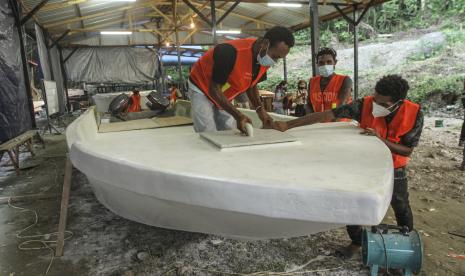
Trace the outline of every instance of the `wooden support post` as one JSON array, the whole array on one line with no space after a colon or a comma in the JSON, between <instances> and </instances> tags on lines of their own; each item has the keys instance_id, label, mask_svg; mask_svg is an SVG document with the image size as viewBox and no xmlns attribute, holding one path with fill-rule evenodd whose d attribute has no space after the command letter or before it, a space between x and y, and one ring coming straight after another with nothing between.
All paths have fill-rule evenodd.
<instances>
[{"instance_id":1,"label":"wooden support post","mask_svg":"<svg viewBox=\"0 0 465 276\"><path fill-rule=\"evenodd\" d=\"M8 150L7 152L14 167L17 175L21 174L20 173L19 166L19 159L17 159L15 155L13 150Z\"/></svg>"},{"instance_id":2,"label":"wooden support post","mask_svg":"<svg viewBox=\"0 0 465 276\"><path fill-rule=\"evenodd\" d=\"M25 17L21 19L20 23L23 25L33 16L50 0L44 0L41 2L30 11Z\"/></svg>"},{"instance_id":3,"label":"wooden support post","mask_svg":"<svg viewBox=\"0 0 465 276\"><path fill-rule=\"evenodd\" d=\"M179 83L178 87L183 94L184 96L184 85L182 72L182 68L180 52L180 45L178 28L177 21L177 0L173 0L173 19L175 30L175 36L177 53L178 63Z\"/></svg>"},{"instance_id":4,"label":"wooden support post","mask_svg":"<svg viewBox=\"0 0 465 276\"><path fill-rule=\"evenodd\" d=\"M57 244L56 249L55 256L59 257L63 256L63 251L65 235L66 224L68 208L71 183L72 169L72 164L70 159L68 154L66 159L64 179L61 206L59 222L58 231Z\"/></svg>"},{"instance_id":5,"label":"wooden support post","mask_svg":"<svg viewBox=\"0 0 465 276\"><path fill-rule=\"evenodd\" d=\"M204 15L188 0L183 0L183 2L195 12L202 20L210 26L212 26L212 22Z\"/></svg>"},{"instance_id":6,"label":"wooden support post","mask_svg":"<svg viewBox=\"0 0 465 276\"><path fill-rule=\"evenodd\" d=\"M35 153L33 151L33 143L32 139L34 138L30 138L26 143L26 145L32 156L35 156Z\"/></svg>"},{"instance_id":7,"label":"wooden support post","mask_svg":"<svg viewBox=\"0 0 465 276\"><path fill-rule=\"evenodd\" d=\"M317 65L316 56L319 46L320 39L319 34L319 24L318 5L318 1L316 0L310 0L309 3L310 10L311 32L311 42L312 64L312 75L315 76L317 75Z\"/></svg>"},{"instance_id":8,"label":"wooden support post","mask_svg":"<svg viewBox=\"0 0 465 276\"><path fill-rule=\"evenodd\" d=\"M68 60L78 49L79 48L74 48L63 61L64 65Z\"/></svg>"},{"instance_id":9,"label":"wooden support post","mask_svg":"<svg viewBox=\"0 0 465 276\"><path fill-rule=\"evenodd\" d=\"M233 11L236 6L240 4L241 1L240 0L236 0L234 4L222 15L220 19L218 19L216 23L219 24Z\"/></svg>"},{"instance_id":10,"label":"wooden support post","mask_svg":"<svg viewBox=\"0 0 465 276\"><path fill-rule=\"evenodd\" d=\"M213 44L216 45L217 43L217 37L216 30L217 28L216 15L215 0L211 0L210 2L211 6L211 10L210 8L211 14L211 22L212 30Z\"/></svg>"},{"instance_id":11,"label":"wooden support post","mask_svg":"<svg viewBox=\"0 0 465 276\"><path fill-rule=\"evenodd\" d=\"M358 40L357 21L356 16L357 18L357 5L355 5L353 11L353 18L354 24L352 25L353 27L354 49L354 99L358 99Z\"/></svg>"}]
</instances>

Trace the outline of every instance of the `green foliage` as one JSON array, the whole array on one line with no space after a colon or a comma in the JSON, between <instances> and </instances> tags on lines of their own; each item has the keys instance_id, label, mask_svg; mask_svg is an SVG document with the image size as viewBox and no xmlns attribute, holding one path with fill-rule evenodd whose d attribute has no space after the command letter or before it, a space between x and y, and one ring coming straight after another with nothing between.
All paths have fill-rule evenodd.
<instances>
[{"instance_id":1,"label":"green foliage","mask_svg":"<svg viewBox=\"0 0 465 276\"><path fill-rule=\"evenodd\" d=\"M371 27L378 33L391 33L413 28L426 28L433 25L442 24L442 27L448 29L454 29L461 25L464 25L465 15L465 0L393 0L370 9L365 15L362 22ZM321 23L320 28L320 35L321 45L327 45L334 39L343 43L353 43L353 37L352 28L343 17L338 19ZM359 25L358 32L360 41L372 38L374 34L367 29ZM308 29L299 31L298 41L309 42ZM424 5L420 5L423 1Z\"/></svg>"},{"instance_id":2,"label":"green foliage","mask_svg":"<svg viewBox=\"0 0 465 276\"><path fill-rule=\"evenodd\" d=\"M310 29L303 29L294 33L294 36L297 43L309 43L310 41Z\"/></svg>"},{"instance_id":3,"label":"green foliage","mask_svg":"<svg viewBox=\"0 0 465 276\"><path fill-rule=\"evenodd\" d=\"M456 94L460 94L463 88L463 80L464 76L456 74L457 75L439 76L434 76L428 75L422 76L414 81L410 81L411 88L408 94L408 98L416 102L428 105L428 98L432 95L436 93L443 94L447 93Z\"/></svg>"},{"instance_id":4,"label":"green foliage","mask_svg":"<svg viewBox=\"0 0 465 276\"><path fill-rule=\"evenodd\" d=\"M165 73L166 76L170 76L173 82L177 84L179 81L179 73L176 66L166 66L168 67L164 67ZM183 80L185 81L187 80L189 76L190 70L188 66L183 66L182 69Z\"/></svg>"},{"instance_id":5,"label":"green foliage","mask_svg":"<svg viewBox=\"0 0 465 276\"><path fill-rule=\"evenodd\" d=\"M451 29L447 29L443 31L446 37L447 42L450 44L464 43L465 41L465 30L457 30Z\"/></svg>"}]
</instances>

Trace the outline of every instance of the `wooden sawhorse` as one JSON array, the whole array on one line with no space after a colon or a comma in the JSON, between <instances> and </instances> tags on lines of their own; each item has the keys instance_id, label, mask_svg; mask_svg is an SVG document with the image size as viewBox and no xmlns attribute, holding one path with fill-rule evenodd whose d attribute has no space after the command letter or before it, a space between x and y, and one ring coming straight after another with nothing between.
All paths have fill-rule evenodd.
<instances>
[{"instance_id":1,"label":"wooden sawhorse","mask_svg":"<svg viewBox=\"0 0 465 276\"><path fill-rule=\"evenodd\" d=\"M15 169L17 175L21 174L20 173L19 164L19 157L20 153L19 148L21 145L25 145L34 157L33 146L33 138L38 136L38 140L42 143L43 147L45 147L45 143L40 136L37 130L29 130L16 137L5 142L0 145L0 161L3 156L5 152L9 155L11 161Z\"/></svg>"}]
</instances>

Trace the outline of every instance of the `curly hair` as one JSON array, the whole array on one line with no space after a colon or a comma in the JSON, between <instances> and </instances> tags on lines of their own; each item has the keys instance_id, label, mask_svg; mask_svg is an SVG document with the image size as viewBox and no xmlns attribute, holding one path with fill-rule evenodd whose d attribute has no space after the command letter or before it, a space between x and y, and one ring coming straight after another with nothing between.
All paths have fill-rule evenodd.
<instances>
[{"instance_id":1,"label":"curly hair","mask_svg":"<svg viewBox=\"0 0 465 276\"><path fill-rule=\"evenodd\" d=\"M319 58L320 57L324 55L331 55L333 57L334 61L336 61L337 53L333 48L327 47L323 47L322 49L321 47L319 51L318 51L316 59L318 60Z\"/></svg>"},{"instance_id":2,"label":"curly hair","mask_svg":"<svg viewBox=\"0 0 465 276\"><path fill-rule=\"evenodd\" d=\"M379 94L385 96L390 96L394 102L405 99L407 95L408 89L409 91L409 86L408 82L399 75L388 75L384 76L376 83L375 87L375 91Z\"/></svg>"},{"instance_id":3,"label":"curly hair","mask_svg":"<svg viewBox=\"0 0 465 276\"><path fill-rule=\"evenodd\" d=\"M293 47L295 43L295 39L293 33L288 28L280 26L275 26L267 31L264 36L264 38L269 40L270 42L270 47L274 47L276 45L280 42L284 42L289 48Z\"/></svg>"}]
</instances>

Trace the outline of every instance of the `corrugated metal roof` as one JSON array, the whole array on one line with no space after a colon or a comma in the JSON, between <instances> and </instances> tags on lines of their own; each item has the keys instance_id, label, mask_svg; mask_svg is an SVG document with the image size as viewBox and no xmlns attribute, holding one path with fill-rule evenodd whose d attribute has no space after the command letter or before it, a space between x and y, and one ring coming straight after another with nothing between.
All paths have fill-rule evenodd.
<instances>
[{"instance_id":1,"label":"corrugated metal roof","mask_svg":"<svg viewBox=\"0 0 465 276\"><path fill-rule=\"evenodd\" d=\"M52 35L58 37L67 30L71 30L68 36L59 43L65 45L103 45L153 44L158 43L158 37L162 36L160 43L168 42L173 43L175 39L172 17L173 6L171 0L138 0L134 2L127 2L104 0L51 0L35 14L34 19ZM277 1L254 0L243 0L234 9L217 27L224 29L242 29L243 34L227 37L243 37L252 35L256 36L261 35L269 28L275 25L285 26L295 30L309 26L310 19L308 1L280 1L278 2L301 3L302 7L294 8L270 7L266 3ZM179 39L186 44L212 44L211 28L181 0L176 0L178 18L183 20L180 26ZM378 5L388 0L319 0L319 15L321 20L328 20L340 16L333 4L337 4L346 12L350 12L356 4L358 9L362 9L371 2L372 5ZM113 29L130 29L129 17L131 18L133 34L129 37L116 37L100 36L99 31ZM215 1L216 7L216 19L220 18L228 8L234 5L234 1L229 0L225 1ZM210 18L210 1L194 0L188 0L200 10L204 16ZM23 8L23 12L27 13L43 0L19 0ZM192 17L196 25L197 32L193 34L189 26ZM226 40L225 36L218 36L219 41ZM156 21L160 21L162 25L158 29ZM146 29L151 29L149 33Z\"/></svg>"}]
</instances>

